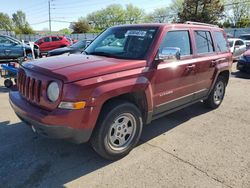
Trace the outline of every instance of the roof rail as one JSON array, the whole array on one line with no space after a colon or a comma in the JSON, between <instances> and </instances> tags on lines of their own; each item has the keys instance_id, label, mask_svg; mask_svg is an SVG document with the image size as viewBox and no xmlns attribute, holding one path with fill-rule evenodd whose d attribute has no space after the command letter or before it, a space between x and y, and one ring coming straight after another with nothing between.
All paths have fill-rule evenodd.
<instances>
[{"instance_id":1,"label":"roof rail","mask_svg":"<svg viewBox=\"0 0 250 188\"><path fill-rule=\"evenodd\" d=\"M219 27L219 26L211 24L204 23L200 22L186 21L185 24L199 25L207 26L214 27Z\"/></svg>"}]
</instances>

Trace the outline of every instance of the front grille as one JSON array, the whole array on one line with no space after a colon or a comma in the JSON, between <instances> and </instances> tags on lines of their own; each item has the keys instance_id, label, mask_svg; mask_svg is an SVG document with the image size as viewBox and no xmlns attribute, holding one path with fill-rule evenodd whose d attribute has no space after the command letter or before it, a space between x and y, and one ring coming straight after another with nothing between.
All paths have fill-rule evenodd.
<instances>
[{"instance_id":1,"label":"front grille","mask_svg":"<svg viewBox=\"0 0 250 188\"><path fill-rule=\"evenodd\" d=\"M33 102L38 103L40 102L41 94L41 90L42 84L41 80L37 80L36 78L32 78L32 77L26 75L26 73L22 70L23 71L19 71L17 81L17 85L18 89L22 96L23 96L28 100Z\"/></svg>"}]
</instances>

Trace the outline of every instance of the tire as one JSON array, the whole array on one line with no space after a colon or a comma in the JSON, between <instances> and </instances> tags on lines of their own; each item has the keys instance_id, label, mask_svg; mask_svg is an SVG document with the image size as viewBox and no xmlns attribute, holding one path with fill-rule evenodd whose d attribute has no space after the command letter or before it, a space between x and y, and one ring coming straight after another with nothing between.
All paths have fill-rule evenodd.
<instances>
[{"instance_id":1,"label":"tire","mask_svg":"<svg viewBox=\"0 0 250 188\"><path fill-rule=\"evenodd\" d=\"M4 82L4 86L7 88L11 88L13 85L13 81L9 79L6 79Z\"/></svg>"},{"instance_id":2,"label":"tire","mask_svg":"<svg viewBox=\"0 0 250 188\"><path fill-rule=\"evenodd\" d=\"M125 101L120 100L116 100L104 106L104 108L101 113L99 118L95 129L93 134L91 138L91 144L94 150L101 156L106 159L111 160L116 160L121 158L125 156L135 147L138 142L140 138L143 126L141 113L137 107L133 104Z\"/></svg>"},{"instance_id":3,"label":"tire","mask_svg":"<svg viewBox=\"0 0 250 188\"><path fill-rule=\"evenodd\" d=\"M224 98L226 87L226 80L223 76L219 76L211 92L208 97L204 102L205 105L210 108L214 109L218 108L221 104Z\"/></svg>"}]
</instances>

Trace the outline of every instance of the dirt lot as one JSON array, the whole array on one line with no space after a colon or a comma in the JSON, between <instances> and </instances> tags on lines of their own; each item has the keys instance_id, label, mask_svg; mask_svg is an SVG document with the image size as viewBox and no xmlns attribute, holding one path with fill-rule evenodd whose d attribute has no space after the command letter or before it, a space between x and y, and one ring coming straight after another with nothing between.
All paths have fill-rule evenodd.
<instances>
[{"instance_id":1,"label":"dirt lot","mask_svg":"<svg viewBox=\"0 0 250 188\"><path fill-rule=\"evenodd\" d=\"M245 75L234 70L226 92L225 100L219 109L211 111L205 108L202 103L197 104L155 121L148 126L145 126L140 143L127 157L115 162L106 161L97 156L87 144L75 145L64 141L47 139L37 136L15 116L8 102L8 90L4 88L2 78L0 82L0 187L213 187L239 187L250 188L250 182L250 75Z\"/></svg>"}]
</instances>

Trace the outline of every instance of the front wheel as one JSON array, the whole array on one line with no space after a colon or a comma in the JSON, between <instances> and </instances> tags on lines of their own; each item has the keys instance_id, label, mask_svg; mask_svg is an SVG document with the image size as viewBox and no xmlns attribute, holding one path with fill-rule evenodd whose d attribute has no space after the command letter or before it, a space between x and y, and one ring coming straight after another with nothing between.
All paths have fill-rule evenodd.
<instances>
[{"instance_id":1,"label":"front wheel","mask_svg":"<svg viewBox=\"0 0 250 188\"><path fill-rule=\"evenodd\" d=\"M226 87L226 81L224 77L220 76L219 76L214 86L214 87L206 100L204 101L205 105L213 109L218 108L222 102L224 98Z\"/></svg>"},{"instance_id":2,"label":"front wheel","mask_svg":"<svg viewBox=\"0 0 250 188\"><path fill-rule=\"evenodd\" d=\"M11 88L13 85L13 81L10 79L6 79L4 82L4 86L7 88Z\"/></svg>"},{"instance_id":3,"label":"front wheel","mask_svg":"<svg viewBox=\"0 0 250 188\"><path fill-rule=\"evenodd\" d=\"M93 148L98 154L107 159L111 160L115 160L123 157L129 153L135 146L138 142L141 135L142 128L143 126L141 113L137 107L133 104L125 101L116 100L111 103L107 104L102 112L98 121L97 126L91 139L91 143Z\"/></svg>"}]
</instances>

